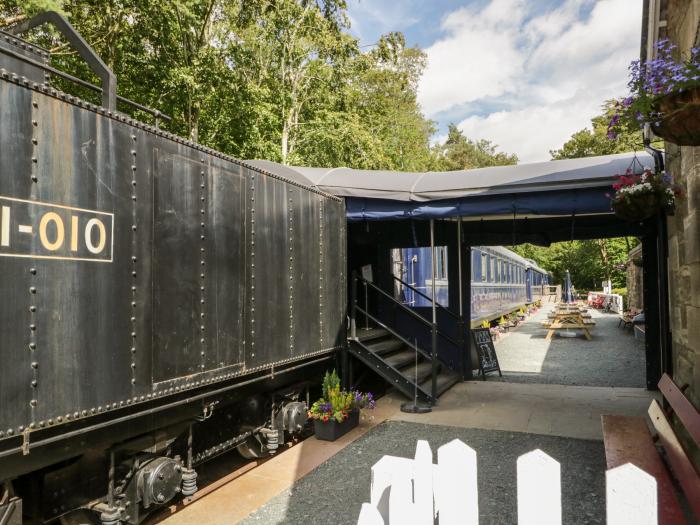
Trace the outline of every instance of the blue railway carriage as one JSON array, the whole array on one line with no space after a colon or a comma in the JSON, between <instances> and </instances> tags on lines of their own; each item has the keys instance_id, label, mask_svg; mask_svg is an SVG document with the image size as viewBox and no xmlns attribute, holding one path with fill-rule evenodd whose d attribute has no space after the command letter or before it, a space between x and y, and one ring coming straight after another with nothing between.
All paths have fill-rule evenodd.
<instances>
[{"instance_id":1,"label":"blue railway carriage","mask_svg":"<svg viewBox=\"0 0 700 525\"><path fill-rule=\"evenodd\" d=\"M549 281L549 274L533 261L524 258L512 251L500 246L488 247L479 246L471 248L471 321L473 326L485 320L492 320L518 309L541 298ZM395 276L409 284L410 288L397 283L395 293L406 304L413 307L429 307L432 295L432 269L431 252L428 246L393 250L392 257ZM436 270L435 293L438 304L448 307L449 287L447 268L447 248L439 245L436 249Z\"/></svg>"},{"instance_id":2,"label":"blue railway carriage","mask_svg":"<svg viewBox=\"0 0 700 525\"><path fill-rule=\"evenodd\" d=\"M503 247L476 247L472 249L471 301L472 323L494 319L535 301L541 298L544 292L544 288L549 282L549 275L533 261L522 257L514 252Z\"/></svg>"}]
</instances>

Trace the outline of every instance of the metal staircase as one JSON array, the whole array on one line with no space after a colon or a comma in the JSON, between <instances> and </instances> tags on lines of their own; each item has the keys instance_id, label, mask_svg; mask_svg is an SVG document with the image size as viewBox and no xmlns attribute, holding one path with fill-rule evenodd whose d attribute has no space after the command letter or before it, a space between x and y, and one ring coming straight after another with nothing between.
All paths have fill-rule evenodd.
<instances>
[{"instance_id":1,"label":"metal staircase","mask_svg":"<svg viewBox=\"0 0 700 525\"><path fill-rule=\"evenodd\" d=\"M419 401L435 405L437 398L459 380L459 375L441 362L437 353L437 338L441 337L456 345L459 343L442 334L435 325L372 283L353 273L351 308L351 327L348 348L349 353L379 375L400 392L412 399L416 394ZM422 325L431 332L432 348L428 351L402 337L399 333L368 311L367 300L363 308L357 303L357 283L362 283L366 291L371 290L396 307L409 314L413 321ZM358 328L356 322L358 313L364 316L367 321L373 323L373 328Z\"/></svg>"}]
</instances>

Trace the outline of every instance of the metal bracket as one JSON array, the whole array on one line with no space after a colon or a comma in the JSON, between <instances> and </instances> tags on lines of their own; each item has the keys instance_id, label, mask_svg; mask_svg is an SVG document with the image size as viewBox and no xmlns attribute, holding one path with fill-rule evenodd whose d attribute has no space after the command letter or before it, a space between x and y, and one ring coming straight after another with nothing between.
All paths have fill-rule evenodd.
<instances>
[{"instance_id":1,"label":"metal bracket","mask_svg":"<svg viewBox=\"0 0 700 525\"><path fill-rule=\"evenodd\" d=\"M215 401L210 403L203 405L202 414L203 415L195 417L196 421L202 422L210 418L213 414L215 406L219 403L219 401Z\"/></svg>"},{"instance_id":2,"label":"metal bracket","mask_svg":"<svg viewBox=\"0 0 700 525\"><path fill-rule=\"evenodd\" d=\"M54 11L48 11L39 14L29 20L23 21L5 30L9 33L15 35L19 35L44 24L49 24L55 27L69 42L78 53L87 63L93 72L101 79L102 87L102 106L111 111L116 111L117 91L117 78L111 70L68 21L65 17Z\"/></svg>"},{"instance_id":3,"label":"metal bracket","mask_svg":"<svg viewBox=\"0 0 700 525\"><path fill-rule=\"evenodd\" d=\"M26 428L23 433L22 454L24 456L29 455L30 451L30 429Z\"/></svg>"}]
</instances>

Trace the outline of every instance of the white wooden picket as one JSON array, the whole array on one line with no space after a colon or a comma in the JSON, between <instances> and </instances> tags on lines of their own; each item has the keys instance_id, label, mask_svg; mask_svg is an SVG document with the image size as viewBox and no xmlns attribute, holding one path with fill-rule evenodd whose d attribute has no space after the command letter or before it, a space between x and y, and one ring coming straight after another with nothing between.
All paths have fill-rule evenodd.
<instances>
[{"instance_id":1,"label":"white wooden picket","mask_svg":"<svg viewBox=\"0 0 700 525\"><path fill-rule=\"evenodd\" d=\"M435 475L435 494L436 506L439 510L439 516L443 523L460 523L464 525L478 525L477 457L475 451L459 440L456 439L438 448L438 463Z\"/></svg>"},{"instance_id":2,"label":"white wooden picket","mask_svg":"<svg viewBox=\"0 0 700 525\"><path fill-rule=\"evenodd\" d=\"M478 525L479 519L476 452L461 441L455 440L440 447L437 454L438 463L433 465L432 452L428 443L422 440L417 443L414 459L391 456L383 456L371 469L370 503L363 504L357 523L363 525ZM559 463L541 450L534 450L517 459L518 525L562 525L561 472ZM654 478L630 463L606 472L607 525L657 525L657 490Z\"/></svg>"},{"instance_id":3,"label":"white wooden picket","mask_svg":"<svg viewBox=\"0 0 700 525\"><path fill-rule=\"evenodd\" d=\"M629 463L610 470L606 472L607 525L657 525L658 521L657 512L657 487L656 480L650 475L633 465Z\"/></svg>"},{"instance_id":4,"label":"white wooden picket","mask_svg":"<svg viewBox=\"0 0 700 525\"><path fill-rule=\"evenodd\" d=\"M562 521L561 500L561 487L560 466L558 462L542 451L537 449L519 457L517 461L517 493L518 525L561 525Z\"/></svg>"}]
</instances>

